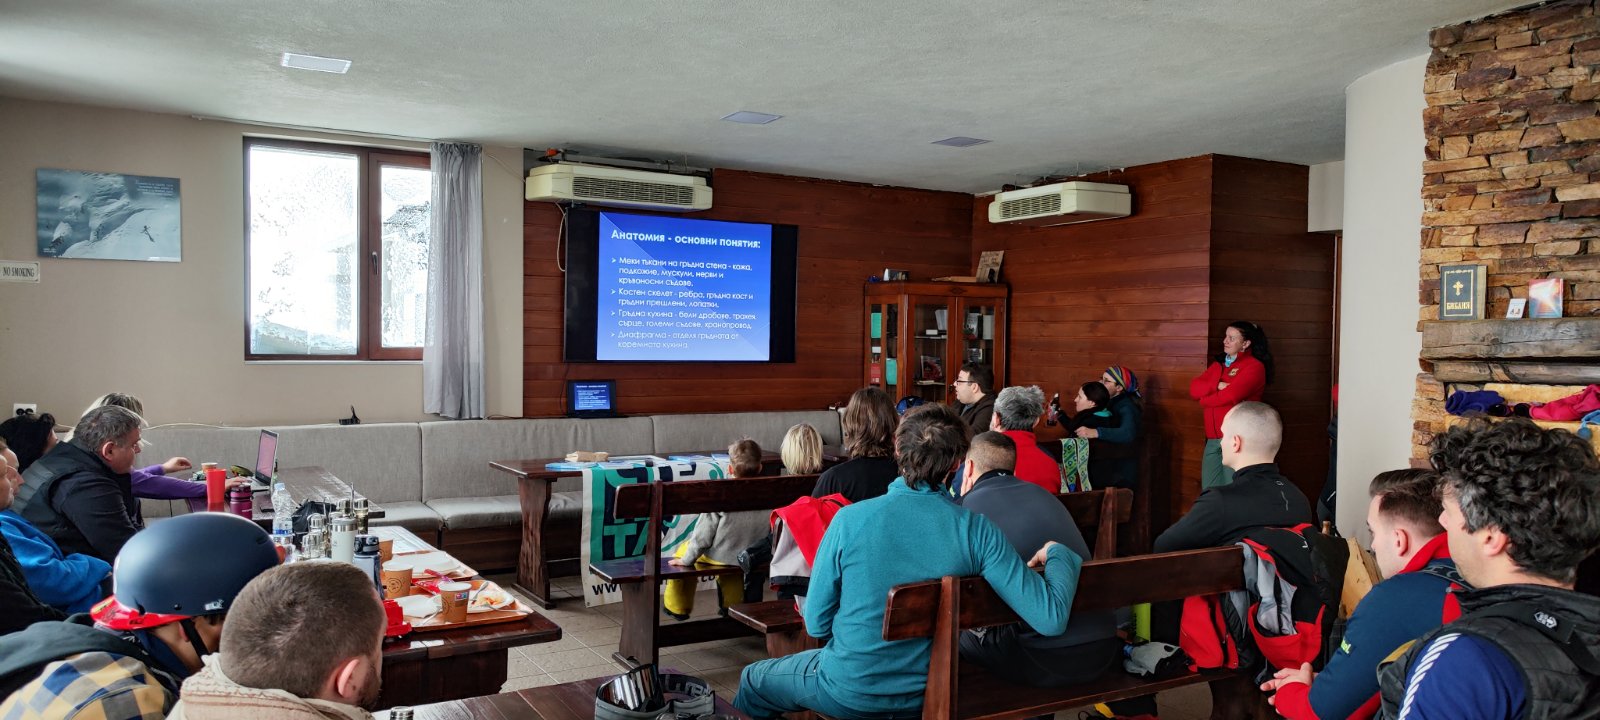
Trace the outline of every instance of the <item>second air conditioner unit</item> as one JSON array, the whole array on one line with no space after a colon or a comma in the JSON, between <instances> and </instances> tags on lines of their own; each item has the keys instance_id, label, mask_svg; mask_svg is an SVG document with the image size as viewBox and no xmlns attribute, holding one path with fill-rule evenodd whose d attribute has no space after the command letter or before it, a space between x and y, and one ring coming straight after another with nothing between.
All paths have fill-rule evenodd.
<instances>
[{"instance_id":1,"label":"second air conditioner unit","mask_svg":"<svg viewBox=\"0 0 1600 720\"><path fill-rule=\"evenodd\" d=\"M1126 217L1131 214L1131 196L1127 186L1085 182L1065 182L997 193L989 207L989 222L994 223L1011 223L1039 226L1051 226L1114 218Z\"/></svg>"},{"instance_id":2,"label":"second air conditioner unit","mask_svg":"<svg viewBox=\"0 0 1600 720\"><path fill-rule=\"evenodd\" d=\"M597 205L641 209L687 212L705 210L712 206L712 190L702 177L615 168L577 163L559 163L531 169L525 182L525 198L531 201L578 202Z\"/></svg>"}]
</instances>

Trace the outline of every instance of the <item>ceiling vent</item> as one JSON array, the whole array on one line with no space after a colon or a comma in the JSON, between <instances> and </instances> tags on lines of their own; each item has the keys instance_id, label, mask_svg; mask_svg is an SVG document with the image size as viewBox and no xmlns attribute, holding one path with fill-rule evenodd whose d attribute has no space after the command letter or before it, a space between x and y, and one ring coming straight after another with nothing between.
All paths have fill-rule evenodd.
<instances>
[{"instance_id":1,"label":"ceiling vent","mask_svg":"<svg viewBox=\"0 0 1600 720\"><path fill-rule=\"evenodd\" d=\"M1127 186L1084 182L1067 182L997 193L989 207L989 219L991 223L1011 223L1039 226L1053 226L1129 216L1131 212L1131 197Z\"/></svg>"},{"instance_id":2,"label":"ceiling vent","mask_svg":"<svg viewBox=\"0 0 1600 720\"><path fill-rule=\"evenodd\" d=\"M712 190L701 177L614 168L576 163L559 163L536 168L529 171L525 186L525 199L532 201L578 202L604 206L686 212L705 210L712 206Z\"/></svg>"}]
</instances>

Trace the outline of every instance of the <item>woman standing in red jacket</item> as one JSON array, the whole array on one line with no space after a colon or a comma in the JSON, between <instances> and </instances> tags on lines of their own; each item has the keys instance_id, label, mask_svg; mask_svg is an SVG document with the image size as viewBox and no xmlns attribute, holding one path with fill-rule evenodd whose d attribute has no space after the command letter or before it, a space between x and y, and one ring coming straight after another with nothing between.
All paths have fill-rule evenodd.
<instances>
[{"instance_id":1,"label":"woman standing in red jacket","mask_svg":"<svg viewBox=\"0 0 1600 720\"><path fill-rule=\"evenodd\" d=\"M1236 321L1227 327L1223 340L1223 352L1214 359L1205 371L1191 382L1189 394L1201 404L1204 414L1206 441L1202 463L1202 489L1232 483L1233 470L1223 466L1221 460L1222 422L1228 411L1241 402L1260 401L1265 387L1273 379L1273 362L1266 335L1259 325L1247 321Z\"/></svg>"}]
</instances>

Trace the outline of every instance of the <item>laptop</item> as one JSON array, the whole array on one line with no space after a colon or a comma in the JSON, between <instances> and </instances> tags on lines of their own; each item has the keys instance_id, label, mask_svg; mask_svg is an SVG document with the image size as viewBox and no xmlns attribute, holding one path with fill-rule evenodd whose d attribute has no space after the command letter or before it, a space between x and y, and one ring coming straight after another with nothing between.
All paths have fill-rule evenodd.
<instances>
[{"instance_id":1,"label":"laptop","mask_svg":"<svg viewBox=\"0 0 1600 720\"><path fill-rule=\"evenodd\" d=\"M621 416L615 411L615 380L568 380L566 402L569 417L580 418L612 418Z\"/></svg>"},{"instance_id":2,"label":"laptop","mask_svg":"<svg viewBox=\"0 0 1600 720\"><path fill-rule=\"evenodd\" d=\"M276 456L278 440L278 434L272 431L263 429L260 434L257 457L254 468L255 477L252 483L252 489L256 491L271 491L270 481L276 471Z\"/></svg>"}]
</instances>

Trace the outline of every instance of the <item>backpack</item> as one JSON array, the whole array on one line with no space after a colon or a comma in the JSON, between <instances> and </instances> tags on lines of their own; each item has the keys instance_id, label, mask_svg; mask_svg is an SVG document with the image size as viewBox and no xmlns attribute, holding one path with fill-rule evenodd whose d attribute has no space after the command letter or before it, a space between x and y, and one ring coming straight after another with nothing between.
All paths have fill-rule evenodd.
<instances>
[{"instance_id":1,"label":"backpack","mask_svg":"<svg viewBox=\"0 0 1600 720\"><path fill-rule=\"evenodd\" d=\"M1260 659L1271 668L1297 668L1308 662L1319 672L1335 649L1333 629L1338 618L1349 549L1342 539L1321 533L1308 523L1288 528L1258 528L1245 533L1238 544L1244 548L1245 589L1218 596L1187 598L1184 605L1180 646L1191 656L1194 668L1253 668Z\"/></svg>"},{"instance_id":2,"label":"backpack","mask_svg":"<svg viewBox=\"0 0 1600 720\"><path fill-rule=\"evenodd\" d=\"M795 597L797 608L803 605L816 552L828 526L840 508L851 503L841 494L835 493L822 498L802 497L787 506L773 511L770 518L771 536L770 584L782 596Z\"/></svg>"}]
</instances>

